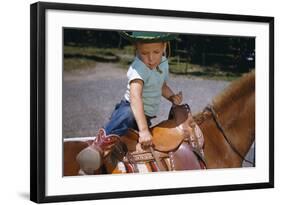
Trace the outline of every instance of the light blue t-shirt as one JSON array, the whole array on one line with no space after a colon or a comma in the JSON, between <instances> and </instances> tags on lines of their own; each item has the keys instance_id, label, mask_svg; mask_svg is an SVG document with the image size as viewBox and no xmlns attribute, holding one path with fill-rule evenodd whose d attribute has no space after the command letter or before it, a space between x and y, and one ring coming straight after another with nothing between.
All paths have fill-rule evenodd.
<instances>
[{"instance_id":1,"label":"light blue t-shirt","mask_svg":"<svg viewBox=\"0 0 281 205\"><path fill-rule=\"evenodd\" d=\"M162 71L160 72L156 70L158 69L151 69L146 66L137 56L131 64L127 73L128 80L127 89L125 95L125 99L130 102L130 83L131 81L136 79L140 79L144 82L143 87L143 91L142 96L144 108L145 115L150 116L154 116L157 114L159 107L162 94L162 87L164 82L168 80L168 71L169 67L168 64L168 60L164 57L163 56L160 64L158 68Z\"/></svg>"}]
</instances>

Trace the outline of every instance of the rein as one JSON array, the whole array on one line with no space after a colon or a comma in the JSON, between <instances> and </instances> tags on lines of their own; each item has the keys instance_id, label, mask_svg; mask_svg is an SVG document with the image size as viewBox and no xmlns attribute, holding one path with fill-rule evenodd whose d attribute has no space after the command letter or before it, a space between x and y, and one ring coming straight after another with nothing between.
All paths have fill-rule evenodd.
<instances>
[{"instance_id":1,"label":"rein","mask_svg":"<svg viewBox=\"0 0 281 205\"><path fill-rule=\"evenodd\" d=\"M226 135L224 130L222 126L218 120L217 114L214 109L212 105L208 104L210 105L208 105L204 108L204 112L206 110L210 112L211 112L213 120L215 121L216 125L222 134L224 138L231 148L242 160L251 164L251 165L255 166L255 163L246 159L242 155L238 150L232 143Z\"/></svg>"}]
</instances>

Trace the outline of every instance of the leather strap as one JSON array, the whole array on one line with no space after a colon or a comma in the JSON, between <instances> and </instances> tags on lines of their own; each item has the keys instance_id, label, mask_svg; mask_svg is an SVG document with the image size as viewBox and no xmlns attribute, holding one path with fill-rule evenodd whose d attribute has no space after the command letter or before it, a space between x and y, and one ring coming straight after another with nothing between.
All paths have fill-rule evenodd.
<instances>
[{"instance_id":1,"label":"leather strap","mask_svg":"<svg viewBox=\"0 0 281 205\"><path fill-rule=\"evenodd\" d=\"M126 156L128 160L128 162L132 164L133 168L133 172L134 172L138 173L139 171L138 166L137 168L137 163L134 158L129 151L128 153L127 151L127 155Z\"/></svg>"},{"instance_id":2,"label":"leather strap","mask_svg":"<svg viewBox=\"0 0 281 205\"><path fill-rule=\"evenodd\" d=\"M150 146L150 150L152 154L155 159L157 165L161 172L162 171L167 171L167 170L163 165L157 152L154 151L153 147Z\"/></svg>"},{"instance_id":3,"label":"leather strap","mask_svg":"<svg viewBox=\"0 0 281 205\"><path fill-rule=\"evenodd\" d=\"M137 151L135 152L130 152L130 156L131 154L135 161L136 162L143 162L154 161L155 159L151 152L152 151L137 152ZM167 158L169 157L167 153L161 152L157 152L159 151L154 150L155 154L156 152L161 161L163 158ZM123 157L123 161L128 162L128 160L126 156L124 159Z\"/></svg>"},{"instance_id":4,"label":"leather strap","mask_svg":"<svg viewBox=\"0 0 281 205\"><path fill-rule=\"evenodd\" d=\"M175 171L176 169L175 168L174 159L173 152L169 152L168 155L169 153L169 157L170 163L171 171Z\"/></svg>"}]
</instances>

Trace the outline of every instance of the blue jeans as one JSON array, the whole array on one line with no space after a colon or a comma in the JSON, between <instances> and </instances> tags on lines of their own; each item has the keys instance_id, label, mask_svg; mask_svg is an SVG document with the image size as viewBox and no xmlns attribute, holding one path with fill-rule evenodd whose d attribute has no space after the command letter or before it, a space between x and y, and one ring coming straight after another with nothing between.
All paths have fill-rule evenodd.
<instances>
[{"instance_id":1,"label":"blue jeans","mask_svg":"<svg viewBox=\"0 0 281 205\"><path fill-rule=\"evenodd\" d=\"M138 130L138 127L133 113L131 109L130 104L129 102L125 100L121 100L121 102L116 105L115 108L115 109L112 114L109 121L105 126L104 128L106 132L106 134L115 134L120 136L125 135L129 128L133 129ZM151 124L150 120L148 117L147 120L148 126L152 125Z\"/></svg>"}]
</instances>

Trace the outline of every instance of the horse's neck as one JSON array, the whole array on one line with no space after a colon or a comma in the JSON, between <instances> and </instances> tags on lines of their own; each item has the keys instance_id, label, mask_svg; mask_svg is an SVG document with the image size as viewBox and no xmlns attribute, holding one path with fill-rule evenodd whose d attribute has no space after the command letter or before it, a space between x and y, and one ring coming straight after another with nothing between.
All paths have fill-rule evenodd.
<instances>
[{"instance_id":1,"label":"horse's neck","mask_svg":"<svg viewBox=\"0 0 281 205\"><path fill-rule=\"evenodd\" d=\"M241 80L240 84L236 83L230 87L230 89L226 90L227 94L223 95L224 98L214 99L214 110L216 111L218 119L222 126L228 139L243 155L246 154L250 147L253 142L255 134L255 88L254 73L249 74Z\"/></svg>"}]
</instances>

